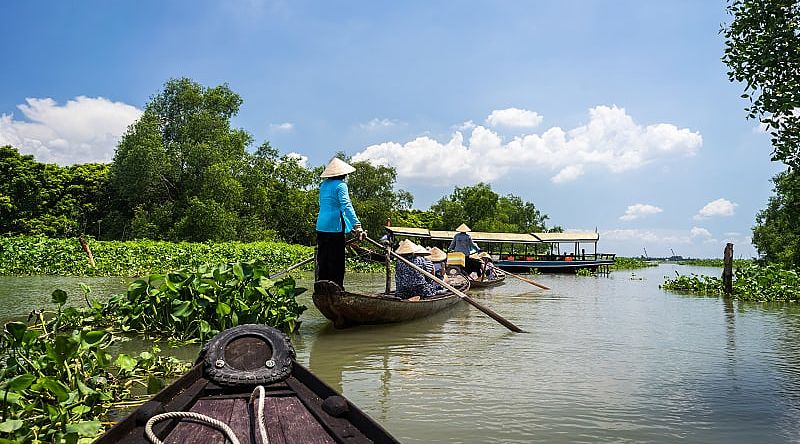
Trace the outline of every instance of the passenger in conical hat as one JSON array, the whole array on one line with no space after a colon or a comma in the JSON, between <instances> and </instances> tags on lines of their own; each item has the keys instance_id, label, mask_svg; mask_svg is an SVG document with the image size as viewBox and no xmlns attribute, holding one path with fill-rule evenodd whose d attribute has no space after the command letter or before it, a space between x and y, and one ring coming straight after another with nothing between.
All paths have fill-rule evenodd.
<instances>
[{"instance_id":1,"label":"passenger in conical hat","mask_svg":"<svg viewBox=\"0 0 800 444\"><path fill-rule=\"evenodd\" d=\"M420 247L413 242L407 239L401 241L398 247L394 252L401 255L407 255L414 254L418 249Z\"/></svg>"},{"instance_id":2,"label":"passenger in conical hat","mask_svg":"<svg viewBox=\"0 0 800 444\"><path fill-rule=\"evenodd\" d=\"M444 279L444 262L447 257L446 253L440 249L436 247L432 247L430 250L430 255L428 258L432 263L434 268L434 272L433 274L441 279Z\"/></svg>"},{"instance_id":3,"label":"passenger in conical hat","mask_svg":"<svg viewBox=\"0 0 800 444\"><path fill-rule=\"evenodd\" d=\"M397 259L395 272L396 290L396 296L403 299L408 299L415 296L422 298L433 296L438 289L426 276L416 269L403 261ZM400 243L400 244L394 252L404 257L416 267L433 274L433 265L431 261L426 258L431 254L428 250L406 239Z\"/></svg>"},{"instance_id":4,"label":"passenger in conical hat","mask_svg":"<svg viewBox=\"0 0 800 444\"><path fill-rule=\"evenodd\" d=\"M319 192L319 211L316 224L317 238L317 270L316 280L328 280L336 283L343 288L343 284L345 269L345 234L352 232L359 238L363 238L366 234L363 229L350 200L348 187L344 180L348 174L353 173L356 169L339 158L333 158L328 164L321 175L323 179Z\"/></svg>"},{"instance_id":5,"label":"passenger in conical hat","mask_svg":"<svg viewBox=\"0 0 800 444\"><path fill-rule=\"evenodd\" d=\"M446 260L447 256L445 252L437 247L433 247L429 250L430 254L429 260L430 259L433 263L438 262Z\"/></svg>"},{"instance_id":6,"label":"passenger in conical hat","mask_svg":"<svg viewBox=\"0 0 800 444\"><path fill-rule=\"evenodd\" d=\"M467 275L473 272L480 273L481 264L480 260L472 259L470 255L481 251L477 244L473 242L472 238L468 233L470 229L467 225L462 223L459 227L456 228L456 232L448 249L449 252L460 252L464 254L466 261L465 266Z\"/></svg>"}]
</instances>

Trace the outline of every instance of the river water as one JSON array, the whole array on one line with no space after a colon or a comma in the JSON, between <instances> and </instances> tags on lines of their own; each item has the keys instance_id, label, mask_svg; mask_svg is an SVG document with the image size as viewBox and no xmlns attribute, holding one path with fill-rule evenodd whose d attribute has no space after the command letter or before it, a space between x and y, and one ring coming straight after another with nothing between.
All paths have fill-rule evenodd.
<instances>
[{"instance_id":1,"label":"river water","mask_svg":"<svg viewBox=\"0 0 800 444\"><path fill-rule=\"evenodd\" d=\"M532 278L552 288L548 292L509 277L503 286L473 292L473 297L528 332L515 334L466 303L423 320L400 324L337 330L315 309L309 292L299 298L309 309L303 314L300 332L292 338L300 361L389 430L402 443L540 443L619 442L652 443L777 443L800 442L800 305L732 303L719 298L682 295L659 290L663 277L691 273L720 275L720 269L662 264L658 267L612 273L610 277L581 277L562 275L539 275ZM0 319L20 318L49 301L49 293L58 286L68 290L74 303L83 301L77 282L88 282L96 295L123 290L126 281L119 278L0 277ZM349 274L345 283L349 289L380 291L384 286L382 274ZM306 275L300 286L312 287Z\"/></svg>"}]
</instances>

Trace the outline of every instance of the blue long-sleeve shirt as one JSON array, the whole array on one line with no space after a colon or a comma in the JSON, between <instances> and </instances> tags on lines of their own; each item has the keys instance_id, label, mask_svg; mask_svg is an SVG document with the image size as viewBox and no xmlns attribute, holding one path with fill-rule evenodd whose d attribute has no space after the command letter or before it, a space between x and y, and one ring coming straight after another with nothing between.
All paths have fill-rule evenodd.
<instances>
[{"instance_id":1,"label":"blue long-sleeve shirt","mask_svg":"<svg viewBox=\"0 0 800 444\"><path fill-rule=\"evenodd\" d=\"M348 233L352 230L354 226L360 223L351 202L347 185L343 180L337 179L325 179L320 186L319 195L319 212L316 225L316 230L322 232L344 232ZM344 231L342 228L342 218L345 223Z\"/></svg>"},{"instance_id":2,"label":"blue long-sleeve shirt","mask_svg":"<svg viewBox=\"0 0 800 444\"><path fill-rule=\"evenodd\" d=\"M473 241L470 235L466 233L462 232L458 232L454 237L448 249L449 252L457 251L461 252L468 256L473 252L481 250Z\"/></svg>"}]
</instances>

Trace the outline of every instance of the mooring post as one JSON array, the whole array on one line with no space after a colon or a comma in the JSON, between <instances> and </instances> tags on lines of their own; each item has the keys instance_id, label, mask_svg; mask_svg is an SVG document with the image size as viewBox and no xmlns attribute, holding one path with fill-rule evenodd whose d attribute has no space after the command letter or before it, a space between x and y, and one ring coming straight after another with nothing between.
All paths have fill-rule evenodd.
<instances>
[{"instance_id":1,"label":"mooring post","mask_svg":"<svg viewBox=\"0 0 800 444\"><path fill-rule=\"evenodd\" d=\"M732 278L733 274L732 270L733 260L733 243L727 243L724 252L724 266L722 275L723 285L723 289L724 293L729 295L733 293L732 282Z\"/></svg>"}]
</instances>

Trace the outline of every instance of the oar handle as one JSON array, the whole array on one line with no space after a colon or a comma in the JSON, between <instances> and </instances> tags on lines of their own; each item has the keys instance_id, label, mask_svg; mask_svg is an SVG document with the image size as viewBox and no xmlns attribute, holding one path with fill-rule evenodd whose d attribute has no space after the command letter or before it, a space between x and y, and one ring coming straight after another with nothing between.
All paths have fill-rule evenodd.
<instances>
[{"instance_id":1,"label":"oar handle","mask_svg":"<svg viewBox=\"0 0 800 444\"><path fill-rule=\"evenodd\" d=\"M550 288L546 286L534 281L509 272L504 270L500 270L500 272L506 275L509 275L516 278L546 290L550 290Z\"/></svg>"},{"instance_id":2,"label":"oar handle","mask_svg":"<svg viewBox=\"0 0 800 444\"><path fill-rule=\"evenodd\" d=\"M513 332L524 332L523 330L490 309L479 303L464 293L434 275L419 267L400 255L390 249L386 249L392 256L408 265L425 276L438 283L481 311L497 321ZM364 238L369 242L379 247L384 247L374 240L365 236Z\"/></svg>"}]
</instances>

